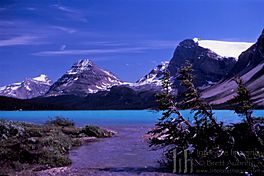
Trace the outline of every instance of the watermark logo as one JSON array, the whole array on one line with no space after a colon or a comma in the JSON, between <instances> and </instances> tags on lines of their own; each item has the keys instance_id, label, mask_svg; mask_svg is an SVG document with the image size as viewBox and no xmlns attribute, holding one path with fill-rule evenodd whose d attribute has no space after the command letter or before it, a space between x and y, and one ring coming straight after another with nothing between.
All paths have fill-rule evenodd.
<instances>
[{"instance_id":1,"label":"watermark logo","mask_svg":"<svg viewBox=\"0 0 264 176\"><path fill-rule=\"evenodd\" d=\"M183 157L181 158L179 157L178 159L177 154L177 149L173 150L173 165L174 163L173 169L173 173L193 173L193 160L188 158L188 151L186 150L183 151Z\"/></svg>"},{"instance_id":2,"label":"watermark logo","mask_svg":"<svg viewBox=\"0 0 264 176\"><path fill-rule=\"evenodd\" d=\"M210 160L212 152L204 151L196 151L196 156L204 159L199 162L199 167L194 164L194 160L189 155L188 150L177 151L177 149L173 149L173 173L181 173L185 174L192 173L249 173L247 172L254 173L264 173L264 163L262 159L264 155L263 151L226 151L222 151L221 156L224 157L217 160ZM240 161L239 158L243 158Z\"/></svg>"}]
</instances>

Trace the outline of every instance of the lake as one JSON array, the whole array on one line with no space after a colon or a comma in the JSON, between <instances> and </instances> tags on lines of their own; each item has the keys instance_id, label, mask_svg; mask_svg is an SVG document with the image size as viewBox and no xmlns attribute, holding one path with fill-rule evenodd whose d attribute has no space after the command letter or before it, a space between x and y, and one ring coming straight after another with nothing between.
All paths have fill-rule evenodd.
<instances>
[{"instance_id":1,"label":"lake","mask_svg":"<svg viewBox=\"0 0 264 176\"><path fill-rule=\"evenodd\" d=\"M18 120L22 121L38 123L42 123L53 118L57 116L68 118L72 120L79 126L86 124L93 124L102 126L123 125L153 125L161 115L161 112L152 111L148 110L92 110L86 111L0 111L0 118L12 120ZM240 121L242 117L238 117L233 111L225 110L215 110L214 113L217 120L221 120L227 123L231 123ZM264 110L255 110L254 113L255 116L264 116ZM191 118L190 111L186 110L180 112L187 118Z\"/></svg>"},{"instance_id":2,"label":"lake","mask_svg":"<svg viewBox=\"0 0 264 176\"><path fill-rule=\"evenodd\" d=\"M162 151L160 150L156 151L150 150L147 142L144 138L144 136L154 125L157 120L161 115L161 112L150 111L146 110L111 110L105 111L98 111L0 111L0 118L12 120L17 120L38 123L43 123L48 120L57 116L60 116L68 118L74 121L78 127L87 124L92 124L101 126L118 132L118 134L112 138L102 139L82 146L70 152L70 157L73 162L71 168L80 168L97 169L109 171L128 172L157 171L159 166L158 162L162 157ZM225 122L226 123L231 123L241 121L241 117L237 116L233 111L223 110L218 110L214 112L216 118ZM255 116L264 116L264 110L256 110L254 113ZM181 111L186 118L191 116L189 111Z\"/></svg>"}]
</instances>

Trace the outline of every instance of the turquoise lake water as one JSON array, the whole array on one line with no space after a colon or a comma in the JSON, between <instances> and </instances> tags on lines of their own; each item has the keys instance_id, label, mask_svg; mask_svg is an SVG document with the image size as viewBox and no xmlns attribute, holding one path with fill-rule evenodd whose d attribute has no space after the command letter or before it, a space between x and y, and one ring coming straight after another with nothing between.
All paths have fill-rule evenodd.
<instances>
[{"instance_id":1,"label":"turquoise lake water","mask_svg":"<svg viewBox=\"0 0 264 176\"><path fill-rule=\"evenodd\" d=\"M137 124L148 125L153 125L161 115L161 112L145 110L96 110L94 111L0 111L0 118L12 120L18 120L37 123L42 123L53 118L57 116L61 116L73 120L78 126L86 124L91 124L100 125L104 126ZM237 116L233 111L225 110L215 110L214 113L216 118L227 123L231 123L241 121L242 118ZM264 116L264 110L258 110L254 111L254 116ZM190 111L180 111L186 118L191 118Z\"/></svg>"}]
</instances>

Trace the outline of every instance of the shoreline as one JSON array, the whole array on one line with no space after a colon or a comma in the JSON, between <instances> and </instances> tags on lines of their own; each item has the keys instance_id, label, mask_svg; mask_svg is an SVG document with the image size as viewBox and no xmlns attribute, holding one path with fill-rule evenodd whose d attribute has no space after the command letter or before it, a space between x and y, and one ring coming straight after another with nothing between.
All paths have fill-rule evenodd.
<instances>
[{"instance_id":1,"label":"shoreline","mask_svg":"<svg viewBox=\"0 0 264 176\"><path fill-rule=\"evenodd\" d=\"M175 174L171 173L155 171L150 168L151 169L147 169L144 171L122 170L111 170L96 168L77 168L65 167L61 167L59 168L54 168L37 172L35 175L36 176L65 176L69 175L76 176L91 176L89 175L96 176L135 176L139 175L146 176L175 176Z\"/></svg>"},{"instance_id":2,"label":"shoreline","mask_svg":"<svg viewBox=\"0 0 264 176\"><path fill-rule=\"evenodd\" d=\"M35 173L44 170L61 167L70 166L72 162L69 157L69 152L83 145L95 142L100 138L108 138L118 133L111 130L103 129L97 126L88 125L81 127L75 127L75 124L70 120L62 118L56 118L56 119L48 121L44 124L38 124L0 119L0 162L1 166L0 175L24 175L29 172Z\"/></svg>"}]
</instances>

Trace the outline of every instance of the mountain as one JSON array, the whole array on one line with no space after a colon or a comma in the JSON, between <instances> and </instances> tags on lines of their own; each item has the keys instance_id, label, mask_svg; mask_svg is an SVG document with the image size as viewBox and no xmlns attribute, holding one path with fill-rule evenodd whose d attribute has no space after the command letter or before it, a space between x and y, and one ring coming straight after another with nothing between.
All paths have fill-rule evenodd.
<instances>
[{"instance_id":1,"label":"mountain","mask_svg":"<svg viewBox=\"0 0 264 176\"><path fill-rule=\"evenodd\" d=\"M232 69L236 62L236 59L233 57L223 57L217 54L211 50L207 48L202 47L201 45L209 47L215 49L215 46L222 46L223 49L226 43L228 43L231 47L231 44L227 42L220 42L216 41L211 42L197 39L198 38L188 39L181 42L179 44L175 50L172 59L168 62L164 62L156 67L152 70L146 75L140 79L135 83L128 85L135 90L149 90L160 91L162 87L161 86L161 80L164 70L168 70L171 75L171 79L174 83L172 86L172 91L176 94L181 88L179 84L176 80L178 68L185 64L186 60L189 60L193 64L194 74L196 75L195 80L195 84L200 87L207 87L215 84L226 77L230 70ZM237 48L249 47L245 44L237 43L235 44L231 43L235 46L240 46ZM234 53L230 54L230 55L234 55Z\"/></svg>"},{"instance_id":2,"label":"mountain","mask_svg":"<svg viewBox=\"0 0 264 176\"><path fill-rule=\"evenodd\" d=\"M246 51L242 52L240 56L239 57L238 62L237 62L232 70L229 75L232 76L237 75L237 74L241 76L251 70L258 65L264 60L264 31L263 29L262 33L258 39L255 44L254 44L249 48Z\"/></svg>"},{"instance_id":3,"label":"mountain","mask_svg":"<svg viewBox=\"0 0 264 176\"><path fill-rule=\"evenodd\" d=\"M212 104L214 104L222 107L227 104L228 101L232 99L235 95L235 91L237 86L234 80L235 76L240 76L244 81L251 93L254 104L258 107L264 107L264 83L263 85L264 79L264 29L260 36L255 44L254 44L240 55L237 62L229 73L227 78L218 84L207 89L202 92L202 97Z\"/></svg>"},{"instance_id":4,"label":"mountain","mask_svg":"<svg viewBox=\"0 0 264 176\"><path fill-rule=\"evenodd\" d=\"M52 103L44 102L46 103L36 102L31 100L33 99L20 99L9 97L4 96L0 96L0 110L13 110L17 111L24 110L66 110L66 109L63 104L59 105L55 105Z\"/></svg>"},{"instance_id":5,"label":"mountain","mask_svg":"<svg viewBox=\"0 0 264 176\"><path fill-rule=\"evenodd\" d=\"M196 86L202 87L202 97L210 103L215 104L221 107L234 96L236 87L235 83L233 80L236 75L242 76L253 95L254 102L260 106L264 106L264 86L261 85L264 80L264 59L263 52L264 35L263 32L257 42L252 46L241 44L236 44L238 47L234 53L228 51L224 54L223 45L221 50L214 52L217 48L219 42L215 41L212 43L206 41L195 39L188 39L180 42L174 52L172 59L168 62L164 62L157 66L135 83L123 82L111 73L95 65L92 61L85 59L77 62L60 78L52 85L43 97L43 94L38 97L27 100L23 102L16 99L0 99L3 105L6 100L11 109L42 109L43 107L59 109L149 109L157 107L155 96L161 89L161 82L162 74L166 69L170 72L173 83L172 92L176 94L181 90L179 83L175 81L177 76L177 69L183 65L188 59L193 65ZM217 54L221 52L226 56L235 56L242 46L248 49L241 54L238 58L230 57L224 57ZM24 83L9 85L10 88L5 87L0 90L8 90L18 90ZM33 81L39 81L43 79L34 78ZM16 93L10 91L10 96ZM225 45L225 41L220 44ZM38 107L33 107L35 103ZM9 109L5 105L4 109ZM26 106L22 106L24 102Z\"/></svg>"},{"instance_id":6,"label":"mountain","mask_svg":"<svg viewBox=\"0 0 264 176\"><path fill-rule=\"evenodd\" d=\"M195 76L195 84L203 89L207 87L215 84L226 77L235 64L237 60L233 57L223 57L217 54L211 50L207 48L202 47L201 45L209 47L215 49L215 46L222 46L224 49L224 45L233 46L233 49L237 47L236 52L233 53L229 52L225 54L234 55L239 49L248 47L247 43L243 43L239 42L237 43L231 42L215 41L211 42L202 40L195 38L193 39L188 39L180 42L175 51L172 58L169 62L164 62L157 66L144 76L135 83L123 83L122 86L126 86L136 91L145 91L160 92L162 88L162 83L161 79L165 70L169 71L171 75L171 81L174 83L171 88L171 93L176 95L182 88L177 80L177 71L181 66L185 64L186 60L189 60L193 65L194 72Z\"/></svg>"},{"instance_id":7,"label":"mountain","mask_svg":"<svg viewBox=\"0 0 264 176\"><path fill-rule=\"evenodd\" d=\"M78 96L74 95L62 95L46 97L40 97L29 100L32 103L43 104L47 104L51 106L58 107L63 107L67 109L74 109L72 110L81 109L91 110L98 109L113 109L117 110L126 109L149 109L153 108L157 106L155 96L156 92L150 91L137 91L129 87L125 86L112 86L109 90L103 91L99 91L95 93L87 94L87 96L83 97Z\"/></svg>"},{"instance_id":8,"label":"mountain","mask_svg":"<svg viewBox=\"0 0 264 176\"><path fill-rule=\"evenodd\" d=\"M151 70L149 74L146 75L140 79L136 82L138 85L142 85L151 84L161 85L161 79L163 75L163 72L167 69L168 65L169 62L167 61L165 62L163 62L152 70Z\"/></svg>"},{"instance_id":9,"label":"mountain","mask_svg":"<svg viewBox=\"0 0 264 176\"><path fill-rule=\"evenodd\" d=\"M215 49L215 46L222 46L224 49L224 45L228 43L228 45L237 46L239 49L248 47L248 45L242 43L231 44L227 42L221 42L215 41L211 42L202 40L195 39L188 39L181 42L179 44L175 50L172 58L169 62L165 62L159 65L155 68L148 74L143 77L136 82L137 83L132 85L138 89L152 89L161 90L161 80L163 71L166 69L171 73L171 79L174 83L173 87L175 92L180 88L179 84L176 80L178 68L185 64L186 60L188 60L193 64L194 74L196 75L195 80L195 84L200 87L204 87L215 84L226 77L235 64L237 60L233 57L224 57L217 54L213 51L207 48L201 46L206 46ZM226 55L233 55L235 54L230 52Z\"/></svg>"},{"instance_id":10,"label":"mountain","mask_svg":"<svg viewBox=\"0 0 264 176\"><path fill-rule=\"evenodd\" d=\"M87 59L83 59L85 60L80 60L73 65L69 71L68 71L52 85L46 96L70 95L85 96L90 93L97 93L95 92L106 90L110 88L115 85L119 85L123 82L120 80L115 76L113 74L98 67L91 61Z\"/></svg>"},{"instance_id":11,"label":"mountain","mask_svg":"<svg viewBox=\"0 0 264 176\"><path fill-rule=\"evenodd\" d=\"M159 65L150 71L150 72L134 83L123 82L120 86L123 87L128 87L136 91L150 91L157 92L161 91L162 87L162 83L161 80L163 73L167 68L169 62L165 61L167 62L163 62Z\"/></svg>"},{"instance_id":12,"label":"mountain","mask_svg":"<svg viewBox=\"0 0 264 176\"><path fill-rule=\"evenodd\" d=\"M46 75L42 74L40 76L33 78L28 78L26 79L22 82L18 83L14 83L0 88L0 96L12 97L22 99L28 99L44 95L49 89L52 83L52 82Z\"/></svg>"},{"instance_id":13,"label":"mountain","mask_svg":"<svg viewBox=\"0 0 264 176\"><path fill-rule=\"evenodd\" d=\"M195 86L203 86L215 83L219 81L226 76L233 67L236 62L235 58L230 57L226 58L219 55L209 49L199 46L198 41L192 39L188 39L179 43L168 66L168 69L172 77L177 77L177 71L181 66L185 64L186 60L189 60L193 67L195 78ZM176 86L179 84L175 81Z\"/></svg>"}]
</instances>

